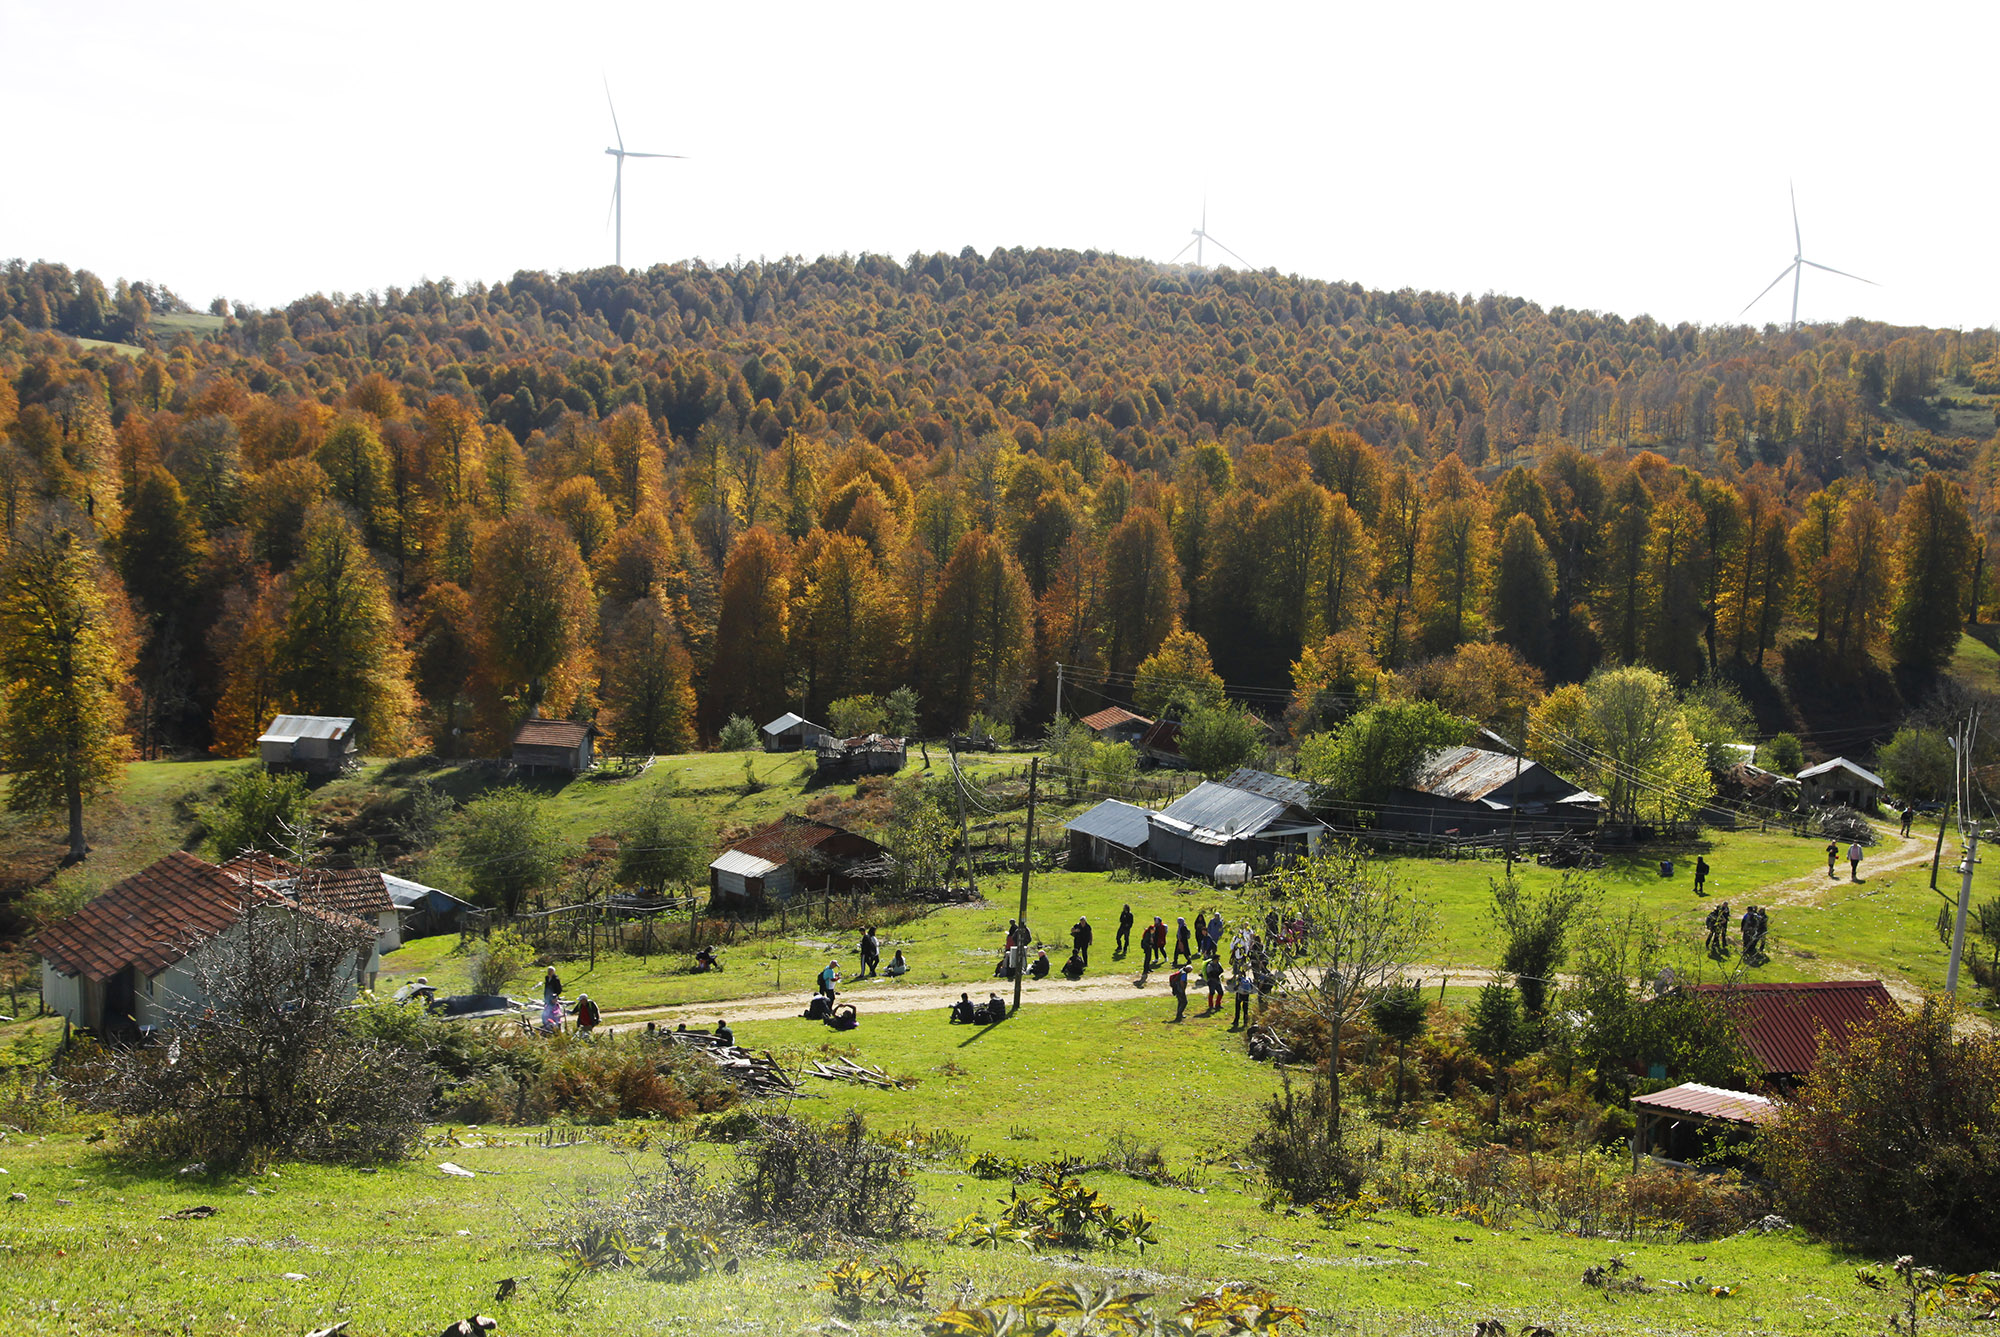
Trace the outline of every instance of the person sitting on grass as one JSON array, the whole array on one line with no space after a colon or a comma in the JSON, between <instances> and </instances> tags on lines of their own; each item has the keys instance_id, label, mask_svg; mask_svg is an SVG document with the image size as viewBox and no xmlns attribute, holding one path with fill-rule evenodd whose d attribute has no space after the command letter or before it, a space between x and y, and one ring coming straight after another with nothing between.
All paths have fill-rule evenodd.
<instances>
[{"instance_id":1,"label":"person sitting on grass","mask_svg":"<svg viewBox=\"0 0 2000 1337\"><path fill-rule=\"evenodd\" d=\"M825 1021L828 1026L841 1031L852 1030L858 1026L858 1016L856 1008L851 1005L844 1005L831 1010Z\"/></svg>"},{"instance_id":2,"label":"person sitting on grass","mask_svg":"<svg viewBox=\"0 0 2000 1337\"><path fill-rule=\"evenodd\" d=\"M579 1037L589 1037L601 1020L599 1008L587 994L580 993L577 999L575 1013L577 1033Z\"/></svg>"},{"instance_id":3,"label":"person sitting on grass","mask_svg":"<svg viewBox=\"0 0 2000 1337\"><path fill-rule=\"evenodd\" d=\"M952 1023L969 1024L974 1020L975 1008L966 992L962 992L959 1001L950 1008L949 1019Z\"/></svg>"},{"instance_id":4,"label":"person sitting on grass","mask_svg":"<svg viewBox=\"0 0 2000 1337\"><path fill-rule=\"evenodd\" d=\"M1036 958L1030 967L1028 973L1031 978L1039 980L1046 977L1051 967L1045 950L1039 950Z\"/></svg>"},{"instance_id":5,"label":"person sitting on grass","mask_svg":"<svg viewBox=\"0 0 2000 1337\"><path fill-rule=\"evenodd\" d=\"M1079 954L1073 952L1066 961L1061 973L1070 980L1076 980L1081 978L1085 970L1085 965Z\"/></svg>"},{"instance_id":6,"label":"person sitting on grass","mask_svg":"<svg viewBox=\"0 0 2000 1337\"><path fill-rule=\"evenodd\" d=\"M713 947L709 945L703 945L697 952L694 958L696 973L702 973L720 969Z\"/></svg>"},{"instance_id":7,"label":"person sitting on grass","mask_svg":"<svg viewBox=\"0 0 2000 1337\"><path fill-rule=\"evenodd\" d=\"M900 949L894 953L892 961L884 969L883 973L891 977L897 977L908 973L909 968Z\"/></svg>"},{"instance_id":8,"label":"person sitting on grass","mask_svg":"<svg viewBox=\"0 0 2000 1337\"><path fill-rule=\"evenodd\" d=\"M721 1044L726 1047L734 1047L734 1042L733 1030L729 1027L724 1019L718 1018L714 1034Z\"/></svg>"}]
</instances>

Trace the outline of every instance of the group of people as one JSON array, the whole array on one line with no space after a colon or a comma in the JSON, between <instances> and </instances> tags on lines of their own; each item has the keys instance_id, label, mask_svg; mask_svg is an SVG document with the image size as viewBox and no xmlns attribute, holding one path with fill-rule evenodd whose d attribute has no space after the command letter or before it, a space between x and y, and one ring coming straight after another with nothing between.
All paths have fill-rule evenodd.
<instances>
[{"instance_id":1,"label":"group of people","mask_svg":"<svg viewBox=\"0 0 2000 1337\"><path fill-rule=\"evenodd\" d=\"M1753 905L1746 907L1740 919L1742 957L1747 964L1759 964L1768 959L1764 951L1768 927L1768 914L1763 908ZM1712 959L1720 961L1730 953L1729 938L1731 922L1731 906L1725 901L1710 911L1704 920L1707 933L1707 950Z\"/></svg>"},{"instance_id":2,"label":"group of people","mask_svg":"<svg viewBox=\"0 0 2000 1337\"><path fill-rule=\"evenodd\" d=\"M562 994L563 988L562 981L552 965L545 969L543 984L543 1006L539 1021L539 1030L544 1035L551 1036L561 1033L565 1027L566 1015ZM581 1038L589 1038L601 1021L601 1011L588 994L579 993L575 1001L574 1016L575 1034Z\"/></svg>"},{"instance_id":3,"label":"group of people","mask_svg":"<svg viewBox=\"0 0 2000 1337\"><path fill-rule=\"evenodd\" d=\"M993 1024L1007 1017L1007 1003L999 994L990 992L987 1001L976 1004L971 1001L968 993L962 991L960 999L949 1008L948 1019L951 1024Z\"/></svg>"},{"instance_id":4,"label":"group of people","mask_svg":"<svg viewBox=\"0 0 2000 1337\"><path fill-rule=\"evenodd\" d=\"M1850 880L1858 883L1858 867L1864 856L1865 851L1859 841L1854 841L1848 848L1847 856L1850 863ZM1826 847L1827 871L1830 878L1837 877L1835 864L1840 851L1839 841L1829 841Z\"/></svg>"},{"instance_id":5,"label":"group of people","mask_svg":"<svg viewBox=\"0 0 2000 1337\"><path fill-rule=\"evenodd\" d=\"M861 977L884 975L896 978L908 973L909 967L900 948L895 951L893 958L886 967L880 965L880 940L875 927L871 925L865 927L858 946L858 954L861 965Z\"/></svg>"},{"instance_id":6,"label":"group of people","mask_svg":"<svg viewBox=\"0 0 2000 1337\"><path fill-rule=\"evenodd\" d=\"M1197 915L1197 929L1188 930L1183 920L1180 928L1205 948L1198 959L1175 960L1167 982L1176 1002L1175 1022L1185 1018L1191 976L1198 970L1206 994L1207 1008L1204 1016L1220 1012L1225 996L1234 999L1231 1031L1251 1026L1251 1001L1254 995L1261 1011L1263 999L1278 985L1266 938L1250 927L1239 928L1228 943L1229 966L1226 973L1222 960L1223 931L1221 917Z\"/></svg>"},{"instance_id":7,"label":"group of people","mask_svg":"<svg viewBox=\"0 0 2000 1337\"><path fill-rule=\"evenodd\" d=\"M1051 973L1052 966L1046 948L1038 948L1032 962L1026 955L1035 942L1025 920L1010 920L994 972L994 977L1012 980L1018 976L1037 980L1045 978ZM1068 930L1073 949L1060 971L1064 977L1073 980L1080 979L1088 965L1089 950L1094 940L1094 931L1086 917L1081 916Z\"/></svg>"}]
</instances>

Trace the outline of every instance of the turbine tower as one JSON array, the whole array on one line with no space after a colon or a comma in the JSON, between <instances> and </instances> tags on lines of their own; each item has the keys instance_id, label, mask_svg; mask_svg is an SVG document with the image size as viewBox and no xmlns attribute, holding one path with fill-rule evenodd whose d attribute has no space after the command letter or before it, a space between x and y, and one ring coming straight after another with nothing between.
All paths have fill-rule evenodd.
<instances>
[{"instance_id":1,"label":"turbine tower","mask_svg":"<svg viewBox=\"0 0 2000 1337\"><path fill-rule=\"evenodd\" d=\"M1795 255L1793 261L1738 314L1743 315L1782 281L1789 273L1794 279L1794 289L1792 299L1790 328L1796 329L1798 322L1798 308L1801 276L1803 268L1808 266L1875 286L1881 286L1873 281L1804 258L1802 241L1797 214L1795 183L1790 187L1795 236Z\"/></svg>"},{"instance_id":2,"label":"turbine tower","mask_svg":"<svg viewBox=\"0 0 2000 1337\"><path fill-rule=\"evenodd\" d=\"M1191 231L1193 240L1184 246L1169 260L1168 264L1177 263L1189 248L1196 249L1196 265L1203 268L1203 246L1205 242L1211 242L1224 252L1241 263L1246 270L1252 268L1247 261L1206 231L1206 202L1204 198L1202 209L1201 225Z\"/></svg>"},{"instance_id":3,"label":"turbine tower","mask_svg":"<svg viewBox=\"0 0 2000 1337\"><path fill-rule=\"evenodd\" d=\"M611 209L616 221L614 263L622 269L622 169L625 158L660 158L683 159L685 155L637 152L625 149L607 81L605 87L618 147L605 149L605 153L617 159Z\"/></svg>"}]
</instances>

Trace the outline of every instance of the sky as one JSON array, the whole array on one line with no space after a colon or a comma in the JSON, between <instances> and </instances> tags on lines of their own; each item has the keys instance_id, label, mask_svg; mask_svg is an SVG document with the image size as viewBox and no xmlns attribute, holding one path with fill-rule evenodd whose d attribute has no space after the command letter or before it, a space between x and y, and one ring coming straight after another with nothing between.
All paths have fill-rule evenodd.
<instances>
[{"instance_id":1,"label":"sky","mask_svg":"<svg viewBox=\"0 0 2000 1337\"><path fill-rule=\"evenodd\" d=\"M0 253L165 284L201 308L217 295L261 307L317 291L367 292L433 279L500 281L520 269L579 270L612 262L609 83L628 148L688 157L626 163L625 264L1028 247L1092 248L1167 262L1200 222L1251 266L1377 288L1511 294L1537 303L1708 324L1789 320L1791 278L1738 315L1795 255L1788 188L1795 184L1805 257L1875 282L1805 270L1799 317L1985 329L2000 322L2000 268L1992 262L2000 180L1987 151L2000 127L2000 90L1988 81L2000 7L1987 3L1401 4L849 4L349 1L336 5L2 0Z\"/></svg>"}]
</instances>

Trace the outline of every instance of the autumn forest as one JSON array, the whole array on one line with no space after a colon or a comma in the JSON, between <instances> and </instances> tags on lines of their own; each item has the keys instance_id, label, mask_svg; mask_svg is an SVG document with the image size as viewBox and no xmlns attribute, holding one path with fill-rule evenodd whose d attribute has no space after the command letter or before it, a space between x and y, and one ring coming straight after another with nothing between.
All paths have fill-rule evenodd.
<instances>
[{"instance_id":1,"label":"autumn forest","mask_svg":"<svg viewBox=\"0 0 2000 1337\"><path fill-rule=\"evenodd\" d=\"M274 310L215 304L204 317L164 287L16 260L0 276L0 514L8 548L0 608L8 767L17 799L80 791L115 757L197 751L244 755L275 711L356 716L369 752L497 755L528 711L594 721L617 751L677 751L712 741L725 722L911 687L925 731L960 729L974 714L1030 726L1051 716L1061 663L1070 714L1118 699L1162 647L1245 692L1273 728L1299 732L1387 684L1420 692L1468 654L1551 687L1612 663L1646 663L1680 684L1726 676L1775 728L1784 677L1893 697L1945 663L1994 590L1988 566L2000 367L1992 334L1882 327L1700 328L1483 298L1166 267L1088 252L972 253L517 275L504 283L306 297ZM117 687L96 705L62 705L63 682L94 676Z\"/></svg>"}]
</instances>

